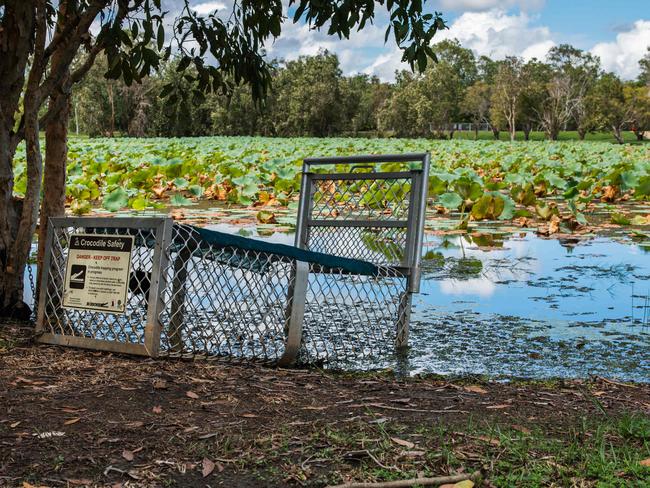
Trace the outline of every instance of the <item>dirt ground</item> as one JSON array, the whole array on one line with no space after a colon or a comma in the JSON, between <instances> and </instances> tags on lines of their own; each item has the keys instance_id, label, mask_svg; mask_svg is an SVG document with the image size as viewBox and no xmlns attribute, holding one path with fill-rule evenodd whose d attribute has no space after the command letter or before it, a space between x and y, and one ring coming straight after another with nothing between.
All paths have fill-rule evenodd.
<instances>
[{"instance_id":1,"label":"dirt ground","mask_svg":"<svg viewBox=\"0 0 650 488\"><path fill-rule=\"evenodd\" d=\"M588 381L494 383L469 379L413 378L398 380L391 373L345 374L311 370L286 370L254 365L201 361L153 360L11 341L16 331L4 327L0 348L0 486L207 486L214 487L323 486L353 479L378 480L421 474L442 475L483 470L484 486L492 486L494 460L503 440L484 432L502 429L526 436L537 430L548 436L561 436L602 417L613 418L630 414L650 416L650 384L629 385L597 377Z\"/></svg>"}]
</instances>

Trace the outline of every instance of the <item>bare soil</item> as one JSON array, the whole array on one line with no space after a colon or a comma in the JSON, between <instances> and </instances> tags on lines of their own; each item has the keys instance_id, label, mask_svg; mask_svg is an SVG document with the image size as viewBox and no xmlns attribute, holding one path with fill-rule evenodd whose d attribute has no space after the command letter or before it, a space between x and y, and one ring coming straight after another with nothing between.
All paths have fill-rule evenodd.
<instances>
[{"instance_id":1,"label":"bare soil","mask_svg":"<svg viewBox=\"0 0 650 488\"><path fill-rule=\"evenodd\" d=\"M368 477L384 476L376 470L397 473L425 472L443 476L452 472L482 470L489 487L490 469L475 450L498 448L498 441L471 434L468 426L494 425L527 433L537 429L558 437L590 420L634 413L650 416L650 384L625 384L609 380L495 383L469 379L421 378L396 379L391 373L348 374L311 370L285 370L256 365L203 361L155 360L16 342L17 327L0 328L0 448L0 486L225 486L232 487L321 486L365 475L358 464L375 468ZM444 459L423 454L443 446L453 451L461 466ZM436 440L428 434L439 426L445 434Z\"/></svg>"}]
</instances>

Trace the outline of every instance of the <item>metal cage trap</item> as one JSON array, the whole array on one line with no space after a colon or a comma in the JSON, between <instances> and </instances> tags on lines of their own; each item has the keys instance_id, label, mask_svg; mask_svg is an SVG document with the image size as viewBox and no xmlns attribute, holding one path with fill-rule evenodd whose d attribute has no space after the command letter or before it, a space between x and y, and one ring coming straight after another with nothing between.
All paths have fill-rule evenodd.
<instances>
[{"instance_id":1,"label":"metal cage trap","mask_svg":"<svg viewBox=\"0 0 650 488\"><path fill-rule=\"evenodd\" d=\"M49 221L42 287L39 292L37 326L41 342L152 356L253 358L282 365L311 364L354 368L363 366L364 361L385 357L407 343L412 294L419 290L419 269L425 215L429 164L428 154L391 155L304 159L295 246L276 244L176 223L168 218L56 218Z\"/></svg>"}]
</instances>

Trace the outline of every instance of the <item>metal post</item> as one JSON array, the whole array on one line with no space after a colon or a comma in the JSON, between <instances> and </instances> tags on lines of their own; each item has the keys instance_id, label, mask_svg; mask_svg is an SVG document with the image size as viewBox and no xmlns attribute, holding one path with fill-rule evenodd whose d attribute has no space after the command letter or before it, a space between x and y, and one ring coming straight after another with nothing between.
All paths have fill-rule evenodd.
<instances>
[{"instance_id":1,"label":"metal post","mask_svg":"<svg viewBox=\"0 0 650 488\"><path fill-rule=\"evenodd\" d=\"M173 220L169 218L165 218L156 228L156 239L153 257L153 265L151 273L151 282L149 294L147 301L147 322L145 328L145 347L151 357L157 357L160 349L160 338L161 332L160 313L164 308L162 293L166 288L166 278L168 258L168 248L172 238Z\"/></svg>"},{"instance_id":2,"label":"metal post","mask_svg":"<svg viewBox=\"0 0 650 488\"><path fill-rule=\"evenodd\" d=\"M308 170L308 164L304 162L301 181L301 189L295 238L295 246L303 249L307 249L309 232L308 227L308 221L310 217L313 202L312 195L312 183L311 174Z\"/></svg>"},{"instance_id":3,"label":"metal post","mask_svg":"<svg viewBox=\"0 0 650 488\"><path fill-rule=\"evenodd\" d=\"M186 285L188 274L188 266L191 255L191 253L187 247L183 246L178 251L174 260L174 274L172 284L172 300L170 312L170 321L167 334L172 352L180 353L183 349L183 326L185 311Z\"/></svg>"},{"instance_id":4,"label":"metal post","mask_svg":"<svg viewBox=\"0 0 650 488\"><path fill-rule=\"evenodd\" d=\"M47 227L45 253L42 270L40 270L41 274L41 278L38 291L36 290L38 294L38 306L37 319L35 331L38 335L44 331L45 308L47 305L47 291L49 286L50 276L50 270L52 254L52 245L54 237L54 226L52 220L48 218Z\"/></svg>"},{"instance_id":5,"label":"metal post","mask_svg":"<svg viewBox=\"0 0 650 488\"><path fill-rule=\"evenodd\" d=\"M301 261L296 261L295 266L294 279L289 291L290 312L287 321L285 350L282 356L278 361L278 365L282 367L290 366L294 364L298 356L302 340L302 335L306 297L309 274L309 264Z\"/></svg>"},{"instance_id":6,"label":"metal post","mask_svg":"<svg viewBox=\"0 0 650 488\"><path fill-rule=\"evenodd\" d=\"M412 293L407 290L401 295L398 310L398 318L396 332L395 347L399 350L408 346L409 334L409 327L412 303Z\"/></svg>"}]
</instances>

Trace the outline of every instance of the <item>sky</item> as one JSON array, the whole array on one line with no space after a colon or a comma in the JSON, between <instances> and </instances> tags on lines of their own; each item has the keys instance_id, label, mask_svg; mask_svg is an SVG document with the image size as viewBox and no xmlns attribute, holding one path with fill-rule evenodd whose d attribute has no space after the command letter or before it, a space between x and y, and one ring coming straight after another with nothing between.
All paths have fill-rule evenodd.
<instances>
[{"instance_id":1,"label":"sky","mask_svg":"<svg viewBox=\"0 0 650 488\"><path fill-rule=\"evenodd\" d=\"M625 79L635 79L639 73L638 62L650 44L650 0L428 0L425 9L441 11L450 28L436 35L434 41L457 38L464 47L472 49L476 55L487 55L495 59L516 55L528 60L534 57L542 60L550 48L561 43L568 43L599 56L604 69L615 73ZM389 17L383 14L377 17L374 25L367 26L363 31L353 33L348 40L341 40L313 30L303 23L293 24L289 19L283 26L282 36L267 46L267 57L290 60L302 55L314 55L324 48L339 55L343 74L366 73L376 75L385 81L393 81L396 70L409 68L400 61L401 53L390 39L384 44L384 35ZM215 9L226 9L228 0L193 1L192 6L199 13L208 13Z\"/></svg>"}]
</instances>

